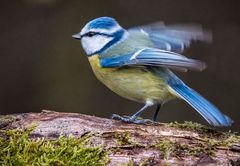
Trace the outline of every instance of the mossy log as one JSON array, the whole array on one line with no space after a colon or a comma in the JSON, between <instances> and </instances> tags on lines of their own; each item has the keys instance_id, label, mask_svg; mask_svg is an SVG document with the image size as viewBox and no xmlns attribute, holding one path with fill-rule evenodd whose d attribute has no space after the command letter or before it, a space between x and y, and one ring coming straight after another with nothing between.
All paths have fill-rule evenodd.
<instances>
[{"instance_id":1,"label":"mossy log","mask_svg":"<svg viewBox=\"0 0 240 166\"><path fill-rule=\"evenodd\" d=\"M144 125L128 124L119 121L91 116L74 113L63 113L43 110L41 113L29 113L10 115L4 115L0 117L0 165L42 165L40 164L51 165L240 165L240 137L235 134L228 132L223 132L191 122L166 124L162 123L157 123Z\"/></svg>"}]
</instances>

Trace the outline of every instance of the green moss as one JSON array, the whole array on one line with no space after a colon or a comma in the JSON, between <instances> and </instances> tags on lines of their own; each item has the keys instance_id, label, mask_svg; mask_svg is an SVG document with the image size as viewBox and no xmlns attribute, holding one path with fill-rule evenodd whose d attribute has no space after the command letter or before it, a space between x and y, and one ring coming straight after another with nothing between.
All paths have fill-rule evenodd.
<instances>
[{"instance_id":1,"label":"green moss","mask_svg":"<svg viewBox=\"0 0 240 166\"><path fill-rule=\"evenodd\" d=\"M154 146L157 148L163 153L163 156L165 161L165 165L169 166L168 165L170 164L167 162L170 156L170 155L174 155L174 154L176 150L176 143L173 142L169 140L161 140Z\"/></svg>"},{"instance_id":2,"label":"green moss","mask_svg":"<svg viewBox=\"0 0 240 166\"><path fill-rule=\"evenodd\" d=\"M199 155L201 153L207 154L209 156L215 156L215 152L217 148L221 147L226 148L230 148L233 144L238 143L240 142L240 137L232 134L227 137L228 138L223 139L205 138L203 138L203 142L202 142L198 144L193 147L189 148L191 147L186 148L186 151L188 155ZM186 145L185 147L187 147Z\"/></svg>"},{"instance_id":3,"label":"green moss","mask_svg":"<svg viewBox=\"0 0 240 166\"><path fill-rule=\"evenodd\" d=\"M238 143L240 143L240 136L238 136L233 134L227 133L225 133L223 134L225 138L219 139L204 138L205 144L206 145L202 147L206 148L204 149L209 151L206 152L210 152L207 154L211 155L215 155L214 151L219 147L230 148L233 144Z\"/></svg>"},{"instance_id":4,"label":"green moss","mask_svg":"<svg viewBox=\"0 0 240 166\"><path fill-rule=\"evenodd\" d=\"M198 143L200 144L195 145L194 147L190 147L186 146L184 146L188 148L185 149L186 155L194 156L198 156L202 154L206 154L208 156L214 156L215 154L215 147L209 146L207 145L209 144Z\"/></svg>"},{"instance_id":5,"label":"green moss","mask_svg":"<svg viewBox=\"0 0 240 166\"><path fill-rule=\"evenodd\" d=\"M180 123L176 122L169 123L169 126L172 127L182 129L187 129L198 132L205 133L218 133L217 131L212 128L202 125L198 123L196 123L189 121L185 121L184 123Z\"/></svg>"},{"instance_id":6,"label":"green moss","mask_svg":"<svg viewBox=\"0 0 240 166\"><path fill-rule=\"evenodd\" d=\"M168 165L167 160L168 162L168 160L170 156L174 157L189 156L196 156L203 153L210 155L209 154L211 155L210 151L202 144L198 144L193 147L186 144L179 144L179 143L168 140L162 140L153 147L155 147L157 148L163 153L164 159L166 162L165 164Z\"/></svg>"},{"instance_id":7,"label":"green moss","mask_svg":"<svg viewBox=\"0 0 240 166\"><path fill-rule=\"evenodd\" d=\"M134 143L131 141L130 133L128 132L124 132L122 133L115 133L115 137L117 141L118 144L122 146L126 145L130 145Z\"/></svg>"},{"instance_id":8,"label":"green moss","mask_svg":"<svg viewBox=\"0 0 240 166\"><path fill-rule=\"evenodd\" d=\"M237 143L240 143L240 136L235 135L230 133L221 133L224 135L220 138L222 139L204 137L198 144L194 144L190 145L186 144L182 144L168 140L159 140L159 142L153 146L157 148L163 153L164 158L167 162L170 156L178 157L185 156L198 156L202 154L205 154L209 156L215 156L215 151L216 153L217 148L221 147L225 148L229 148L233 145Z\"/></svg>"},{"instance_id":9,"label":"green moss","mask_svg":"<svg viewBox=\"0 0 240 166\"><path fill-rule=\"evenodd\" d=\"M220 145L219 143L220 146L229 147L236 143L240 143L240 136L238 135L233 134L229 133L224 134L228 137L223 141L221 141Z\"/></svg>"},{"instance_id":10,"label":"green moss","mask_svg":"<svg viewBox=\"0 0 240 166\"><path fill-rule=\"evenodd\" d=\"M72 136L67 137L61 136L56 140L47 140L43 138L33 139L35 138L30 138L30 134L33 128L32 128L25 131L21 130L17 130L1 131L0 142L0 165L18 165L22 166L33 165L81 165L105 165L109 161L107 153L103 149L99 147L88 147L85 145L88 139L88 135L81 138L77 138Z\"/></svg>"},{"instance_id":11,"label":"green moss","mask_svg":"<svg viewBox=\"0 0 240 166\"><path fill-rule=\"evenodd\" d=\"M150 165L156 165L156 163L154 163L154 158L150 157L147 158L143 159L142 159L139 164L139 166L150 166L148 165L152 166Z\"/></svg>"},{"instance_id":12,"label":"green moss","mask_svg":"<svg viewBox=\"0 0 240 166\"><path fill-rule=\"evenodd\" d=\"M182 129L188 129L199 133L202 139L203 143L201 143L188 151L191 154L205 153L209 155L214 155L214 152L217 147L223 147L227 148L231 147L234 143L239 143L240 141L240 136L234 134L229 132L224 132L218 131L214 129L197 123L189 122L185 121L184 123L177 123L179 122L170 123L169 126L172 127Z\"/></svg>"}]
</instances>

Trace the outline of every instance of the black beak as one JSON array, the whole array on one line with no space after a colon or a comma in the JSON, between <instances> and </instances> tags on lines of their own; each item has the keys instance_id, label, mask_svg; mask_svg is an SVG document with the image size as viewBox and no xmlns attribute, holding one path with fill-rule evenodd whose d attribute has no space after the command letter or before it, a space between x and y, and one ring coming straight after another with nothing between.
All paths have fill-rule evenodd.
<instances>
[{"instance_id":1,"label":"black beak","mask_svg":"<svg viewBox=\"0 0 240 166\"><path fill-rule=\"evenodd\" d=\"M78 40L81 40L81 36L78 32L77 34L72 35L72 37Z\"/></svg>"}]
</instances>

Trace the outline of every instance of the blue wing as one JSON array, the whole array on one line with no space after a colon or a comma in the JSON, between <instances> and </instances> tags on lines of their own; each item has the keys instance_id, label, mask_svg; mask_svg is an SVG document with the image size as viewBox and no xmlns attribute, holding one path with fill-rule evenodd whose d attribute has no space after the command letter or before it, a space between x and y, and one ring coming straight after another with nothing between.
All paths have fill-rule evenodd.
<instances>
[{"instance_id":1,"label":"blue wing","mask_svg":"<svg viewBox=\"0 0 240 166\"><path fill-rule=\"evenodd\" d=\"M149 37L157 48L175 52L183 52L185 48L189 47L191 42L194 41L203 41L210 42L212 37L211 38L211 33L208 31L204 31L200 25L186 25L170 26L166 26L162 23L157 22L159 23L155 23L143 26L135 27L128 30L133 31L138 31L143 33L149 36Z\"/></svg>"},{"instance_id":2,"label":"blue wing","mask_svg":"<svg viewBox=\"0 0 240 166\"><path fill-rule=\"evenodd\" d=\"M194 70L201 71L206 67L204 63L200 61L192 59L190 59L186 57L176 53L164 50L152 48L145 48L129 54L121 55L117 55L109 57L103 57L100 59L100 63L102 67L107 68L119 67L128 66L153 66L164 67L174 69L181 71L186 71L189 69Z\"/></svg>"}]
</instances>

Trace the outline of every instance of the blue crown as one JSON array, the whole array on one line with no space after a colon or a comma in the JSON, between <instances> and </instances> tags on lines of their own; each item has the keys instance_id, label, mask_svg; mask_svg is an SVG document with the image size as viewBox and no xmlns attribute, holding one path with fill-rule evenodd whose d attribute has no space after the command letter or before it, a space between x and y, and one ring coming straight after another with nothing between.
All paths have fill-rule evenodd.
<instances>
[{"instance_id":1,"label":"blue crown","mask_svg":"<svg viewBox=\"0 0 240 166\"><path fill-rule=\"evenodd\" d=\"M114 19L110 17L101 17L96 19L95 19L89 22L88 25L88 29L110 29L118 25L118 24L115 19Z\"/></svg>"}]
</instances>

